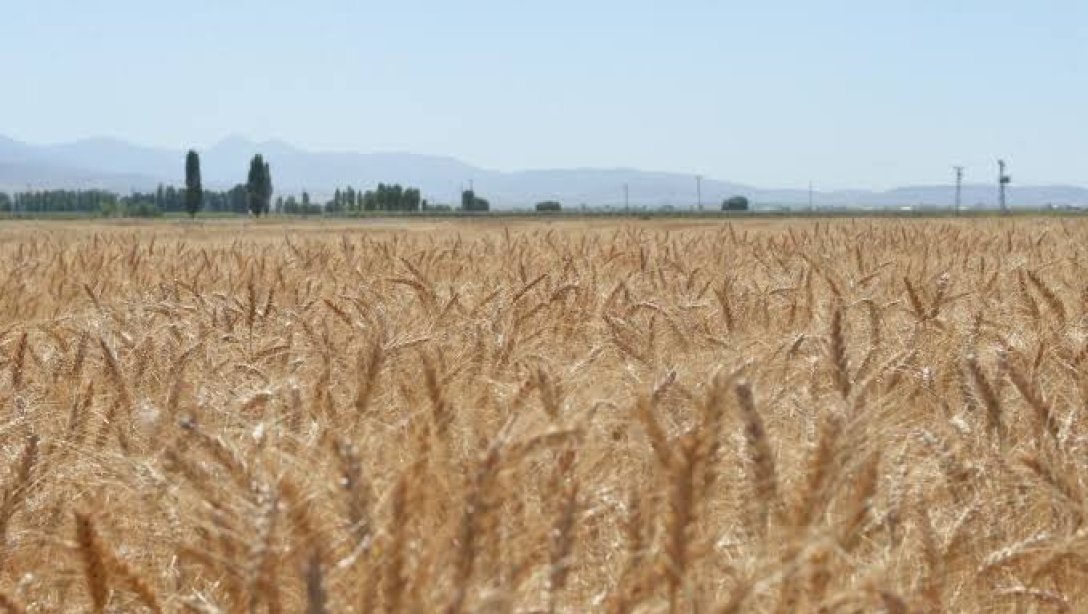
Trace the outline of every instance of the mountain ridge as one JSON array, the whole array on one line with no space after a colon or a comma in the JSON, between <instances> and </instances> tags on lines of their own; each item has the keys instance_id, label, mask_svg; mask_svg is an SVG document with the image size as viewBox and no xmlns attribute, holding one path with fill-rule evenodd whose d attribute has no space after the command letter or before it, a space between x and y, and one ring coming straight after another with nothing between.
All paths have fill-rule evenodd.
<instances>
[{"instance_id":1,"label":"mountain ridge","mask_svg":"<svg viewBox=\"0 0 1088 614\"><path fill-rule=\"evenodd\" d=\"M311 151L276 138L258 142L238 135L230 135L200 150L204 183L208 188L225 189L244 180L250 156L261 152L272 166L275 189L284 195L308 190L315 199L326 199L336 187L371 188L381 182L418 186L432 202L457 203L461 188L471 185L497 208L524 208L542 200L558 200L569 206L624 206L624 185L628 186L631 206L673 206L686 209L696 203L694 175L620 167L591 167L536 169L504 172L482 168L449 156L398 152ZM96 136L59 144L33 145L0 134L0 190L100 188L126 193L135 190L149 191L159 184L183 184L184 150L137 145L109 136ZM812 192L815 206L897 207L922 205L949 206L955 190L951 185L919 185L880 190L859 189ZM725 198L745 194L754 204L808 207L808 190L755 187L747 184L708 178L702 181L703 206L713 208ZM1009 191L1009 203L1022 206L1063 205L1088 205L1088 188L1072 185L1012 186ZM963 206L995 206L997 187L986 184L963 185Z\"/></svg>"}]
</instances>

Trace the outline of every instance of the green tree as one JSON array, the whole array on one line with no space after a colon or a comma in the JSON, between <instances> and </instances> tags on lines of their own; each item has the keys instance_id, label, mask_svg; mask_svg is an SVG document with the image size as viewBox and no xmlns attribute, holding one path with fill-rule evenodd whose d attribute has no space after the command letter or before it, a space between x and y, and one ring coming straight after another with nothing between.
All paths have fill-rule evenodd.
<instances>
[{"instance_id":1,"label":"green tree","mask_svg":"<svg viewBox=\"0 0 1088 614\"><path fill-rule=\"evenodd\" d=\"M361 208L366 211L375 211L378 207L378 198L374 190L367 190L363 195L361 200L362 200Z\"/></svg>"},{"instance_id":2,"label":"green tree","mask_svg":"<svg viewBox=\"0 0 1088 614\"><path fill-rule=\"evenodd\" d=\"M421 202L422 200L420 190L416 188L408 188L404 190L402 199L403 208L408 211L419 211L421 207Z\"/></svg>"},{"instance_id":3,"label":"green tree","mask_svg":"<svg viewBox=\"0 0 1088 614\"><path fill-rule=\"evenodd\" d=\"M247 203L249 211L256 217L269 212L273 190L272 185L269 165L264 160L262 154L256 154L251 161L246 186Z\"/></svg>"},{"instance_id":4,"label":"green tree","mask_svg":"<svg viewBox=\"0 0 1088 614\"><path fill-rule=\"evenodd\" d=\"M269 163L264 164L262 189L263 199L263 207L265 215L269 213L273 188Z\"/></svg>"},{"instance_id":5,"label":"green tree","mask_svg":"<svg viewBox=\"0 0 1088 614\"><path fill-rule=\"evenodd\" d=\"M722 211L747 211L749 208L749 202L747 198L743 196L735 196L723 201L722 206Z\"/></svg>"},{"instance_id":6,"label":"green tree","mask_svg":"<svg viewBox=\"0 0 1088 614\"><path fill-rule=\"evenodd\" d=\"M562 206L560 202L552 200L535 203L535 209L539 212L556 212L562 210Z\"/></svg>"},{"instance_id":7,"label":"green tree","mask_svg":"<svg viewBox=\"0 0 1088 614\"><path fill-rule=\"evenodd\" d=\"M165 193L165 199L162 208L165 211L182 211L184 207L183 197L185 196L185 192L176 188L173 186L167 186Z\"/></svg>"},{"instance_id":8,"label":"green tree","mask_svg":"<svg viewBox=\"0 0 1088 614\"><path fill-rule=\"evenodd\" d=\"M186 176L185 205L185 210L190 214L191 218L195 218L196 213L203 207L203 193L199 155L195 150L189 150L186 157L185 176Z\"/></svg>"},{"instance_id":9,"label":"green tree","mask_svg":"<svg viewBox=\"0 0 1088 614\"><path fill-rule=\"evenodd\" d=\"M227 197L228 208L235 213L245 215L248 210L248 192L246 184L237 184L228 192Z\"/></svg>"},{"instance_id":10,"label":"green tree","mask_svg":"<svg viewBox=\"0 0 1088 614\"><path fill-rule=\"evenodd\" d=\"M356 192L354 188L348 185L343 194L343 209L347 211L354 211L356 207Z\"/></svg>"},{"instance_id":11,"label":"green tree","mask_svg":"<svg viewBox=\"0 0 1088 614\"><path fill-rule=\"evenodd\" d=\"M462 210L467 211L489 211L489 202L485 199L477 197L473 190L464 190L462 193Z\"/></svg>"}]
</instances>

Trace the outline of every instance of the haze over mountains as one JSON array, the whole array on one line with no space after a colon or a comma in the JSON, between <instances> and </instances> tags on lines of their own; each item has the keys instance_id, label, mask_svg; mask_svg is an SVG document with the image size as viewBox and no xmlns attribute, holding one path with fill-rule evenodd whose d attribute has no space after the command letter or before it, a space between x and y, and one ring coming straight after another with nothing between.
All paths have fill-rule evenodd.
<instances>
[{"instance_id":1,"label":"haze over mountains","mask_svg":"<svg viewBox=\"0 0 1088 614\"><path fill-rule=\"evenodd\" d=\"M623 205L623 185L628 185L631 205L690 207L697 200L694 175L626 169L562 169L503 172L479 168L450 157L403 153L310 152L281 141L255 142L233 136L201 151L204 186L222 190L244 181L249 159L259 152L270 162L277 194L298 194L307 189L315 199L325 199L337 187L373 188L380 182L417 186L432 203L459 203L459 190L472 183L479 195L489 199L496 208L528 207L541 200L557 199L569 207L585 203L592 206ZM183 184L184 151L140 146L109 138L94 138L53 145L31 145L0 135L0 190L102 188L122 193L153 190L158 184ZM851 190L813 193L816 206L896 207L922 205L946 206L953 201L952 185L902 187L886 191ZM808 190L767 189L708 178L702 180L702 201L709 208L734 195L746 195L757 205L808 206ZM1077 186L1023 186L1013 183L1009 192L1010 203L1021 206L1088 205L1088 189ZM994 185L966 184L963 190L963 205L993 207L997 199Z\"/></svg>"}]
</instances>

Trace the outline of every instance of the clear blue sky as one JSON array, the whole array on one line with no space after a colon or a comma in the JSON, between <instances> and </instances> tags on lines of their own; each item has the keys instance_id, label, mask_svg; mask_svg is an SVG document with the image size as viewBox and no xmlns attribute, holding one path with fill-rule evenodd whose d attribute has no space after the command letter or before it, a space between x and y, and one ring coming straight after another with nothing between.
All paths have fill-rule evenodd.
<instances>
[{"instance_id":1,"label":"clear blue sky","mask_svg":"<svg viewBox=\"0 0 1088 614\"><path fill-rule=\"evenodd\" d=\"M1088 183L1088 0L658 1L419 1L93 0L4 0L0 20L0 133L38 144L102 135L154 146L205 146L233 133L257 139L279 138L308 149L395 150L448 155L500 170L549 167L620 166L695 173L767 187L870 187L949 182L951 164L965 164L969 181L991 181L997 155L1007 158L1016 183Z\"/></svg>"}]
</instances>

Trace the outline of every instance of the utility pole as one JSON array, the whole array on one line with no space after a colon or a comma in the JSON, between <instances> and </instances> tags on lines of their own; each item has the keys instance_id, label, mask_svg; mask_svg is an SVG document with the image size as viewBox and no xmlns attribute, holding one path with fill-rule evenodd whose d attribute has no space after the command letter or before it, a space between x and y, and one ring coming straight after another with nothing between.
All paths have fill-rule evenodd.
<instances>
[{"instance_id":1,"label":"utility pole","mask_svg":"<svg viewBox=\"0 0 1088 614\"><path fill-rule=\"evenodd\" d=\"M814 211L813 185L814 183L810 180L808 188L808 207L810 212Z\"/></svg>"},{"instance_id":2,"label":"utility pole","mask_svg":"<svg viewBox=\"0 0 1088 614\"><path fill-rule=\"evenodd\" d=\"M696 175L697 197L697 207L700 212L703 208L702 206L701 193L701 187L702 175Z\"/></svg>"},{"instance_id":3,"label":"utility pole","mask_svg":"<svg viewBox=\"0 0 1088 614\"><path fill-rule=\"evenodd\" d=\"M1004 160L1000 159L998 160L999 170L999 175L998 179L999 183L999 202L1002 213L1007 214L1008 212L1006 197L1006 187L1011 181L1011 177L1006 174L1006 164Z\"/></svg>"},{"instance_id":4,"label":"utility pole","mask_svg":"<svg viewBox=\"0 0 1088 614\"><path fill-rule=\"evenodd\" d=\"M625 183L623 187L624 189L624 207L625 211L629 211L629 185Z\"/></svg>"},{"instance_id":5,"label":"utility pole","mask_svg":"<svg viewBox=\"0 0 1088 614\"><path fill-rule=\"evenodd\" d=\"M962 182L964 170L964 166L954 166L953 168L956 176L955 199L955 210L956 214L959 214L961 208L962 198Z\"/></svg>"}]
</instances>

